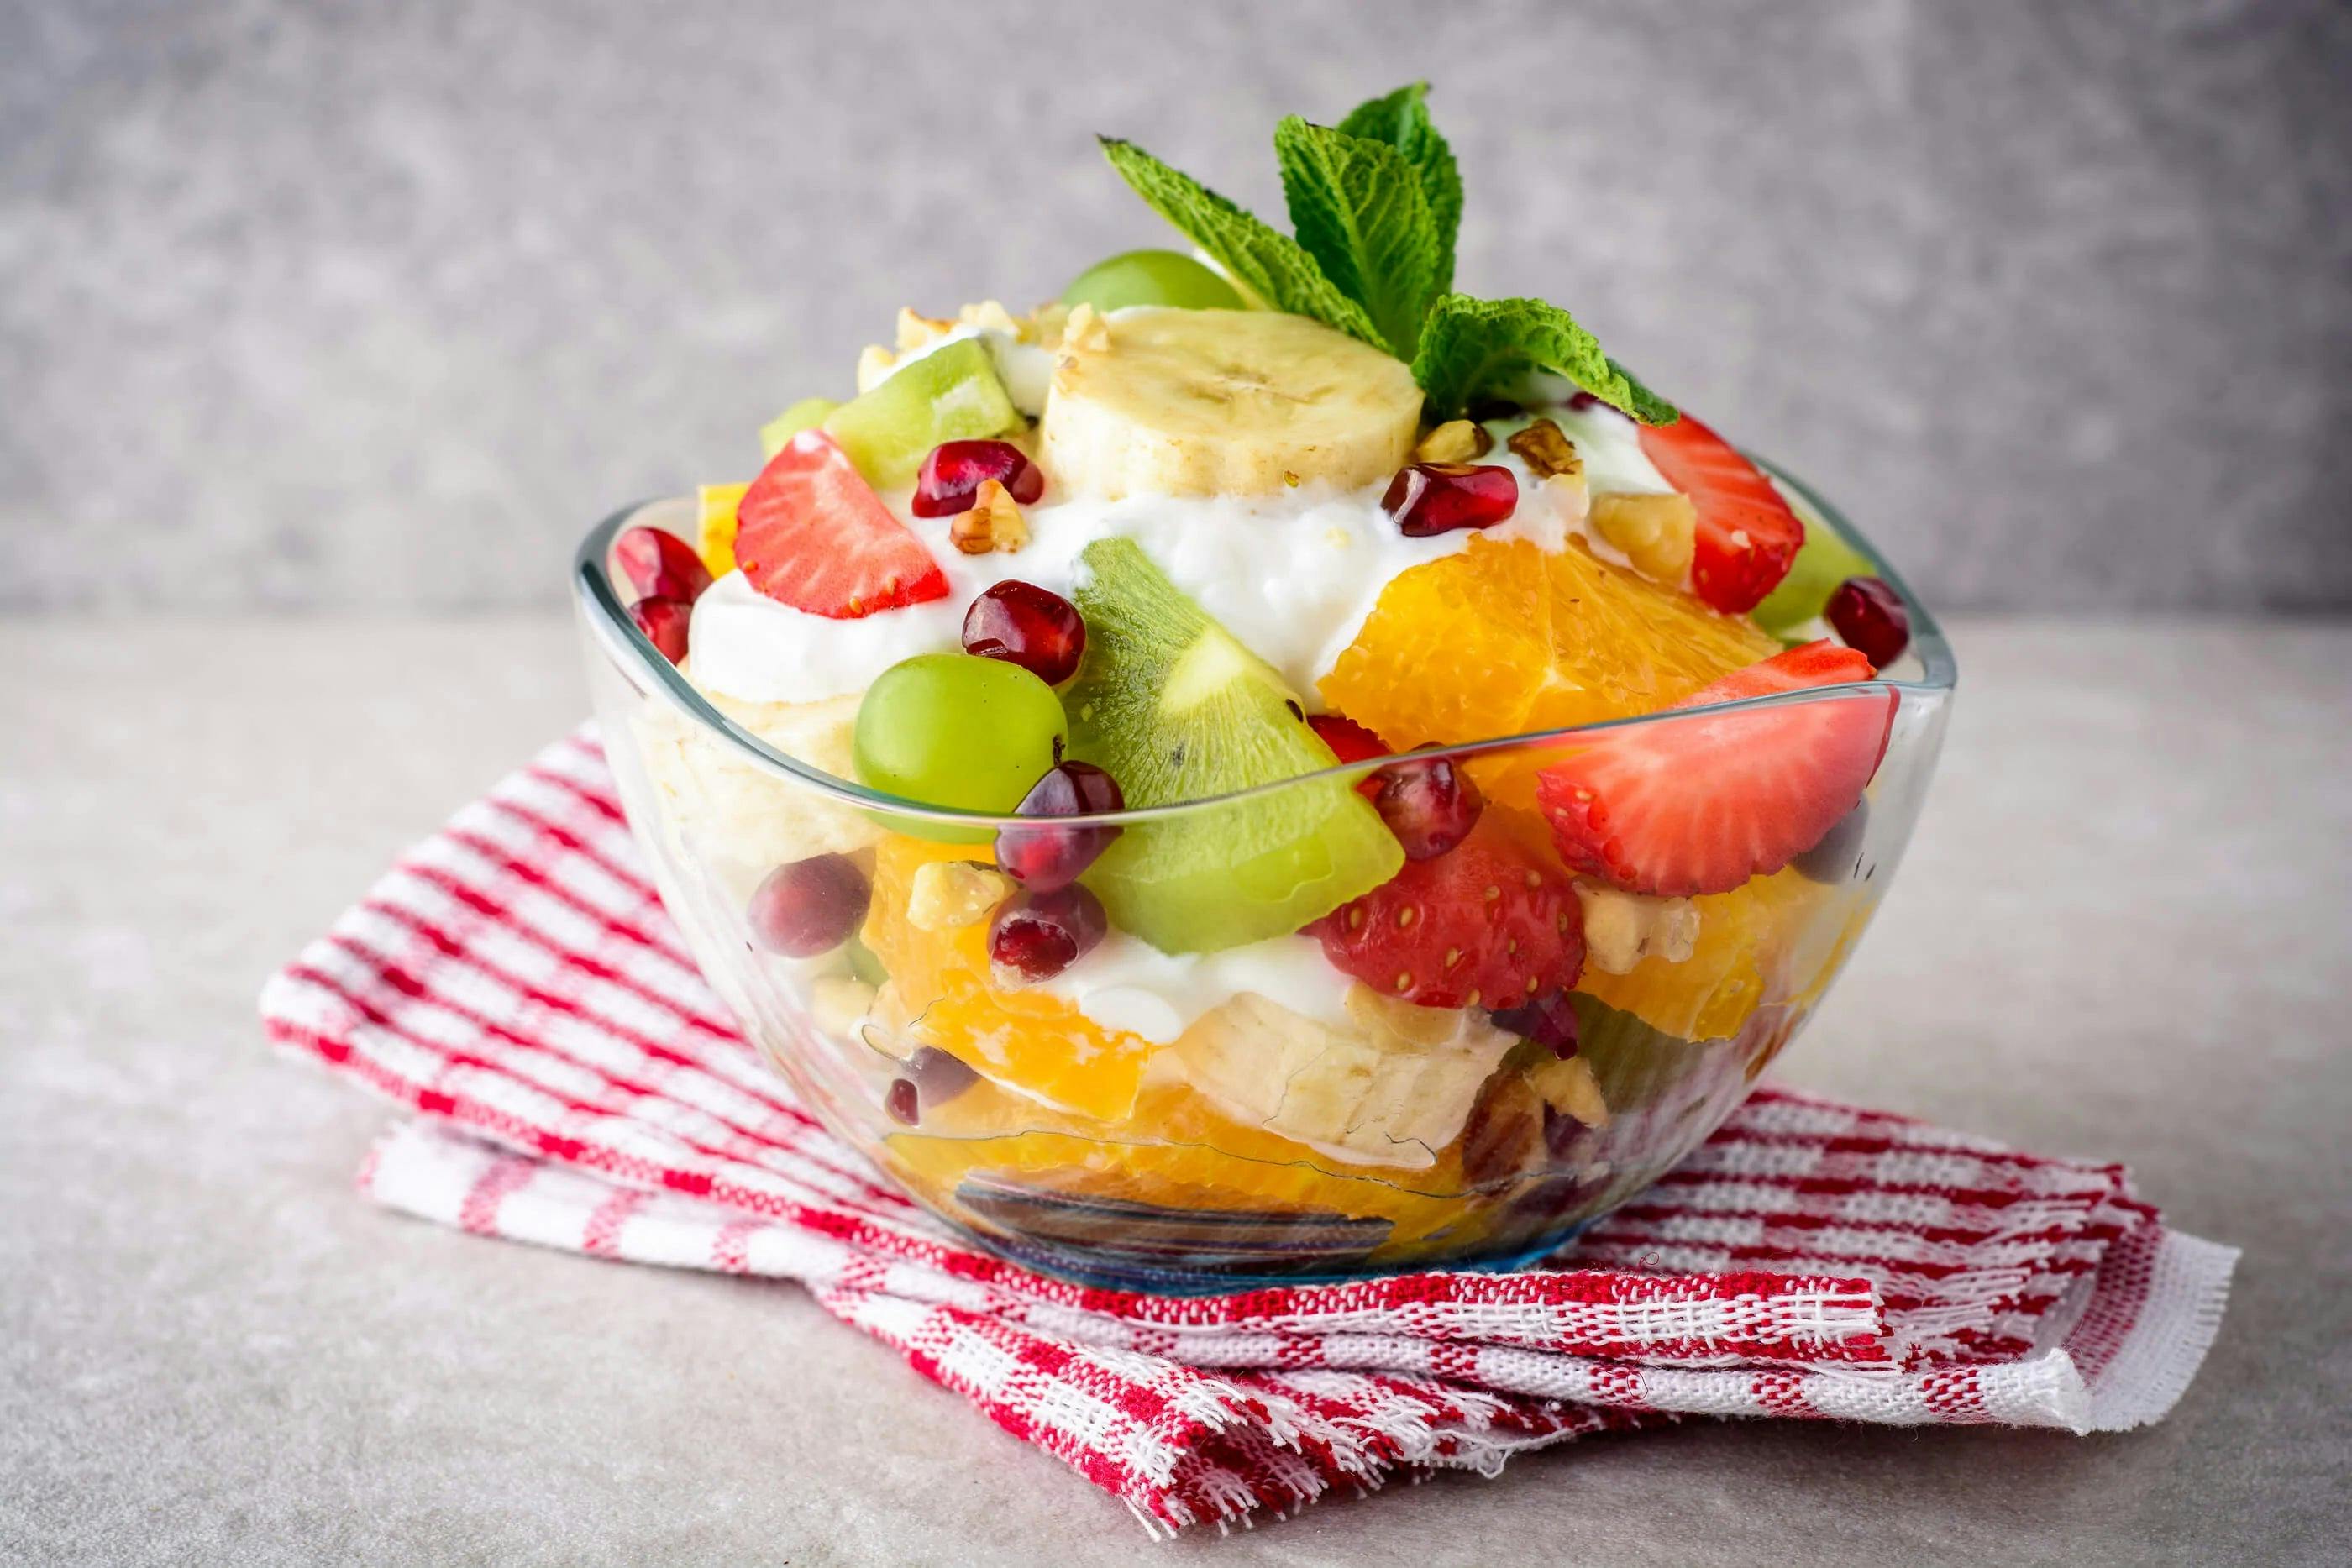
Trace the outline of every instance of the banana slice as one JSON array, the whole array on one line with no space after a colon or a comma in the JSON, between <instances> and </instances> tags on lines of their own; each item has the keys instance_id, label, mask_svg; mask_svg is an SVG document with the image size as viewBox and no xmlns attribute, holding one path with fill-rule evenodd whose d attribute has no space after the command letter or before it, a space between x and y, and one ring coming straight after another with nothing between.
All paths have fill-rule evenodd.
<instances>
[{"instance_id":1,"label":"banana slice","mask_svg":"<svg viewBox=\"0 0 2352 1568\"><path fill-rule=\"evenodd\" d=\"M881 830L863 814L737 758L729 746L663 705L647 703L637 724L646 770L656 789L667 827L690 847L686 852L709 868L738 899L746 898L770 868L822 853L856 852L881 839ZM779 750L842 778L853 777L851 747L858 695L804 704L746 703L705 689L704 695L721 712Z\"/></svg>"},{"instance_id":2,"label":"banana slice","mask_svg":"<svg viewBox=\"0 0 2352 1568\"><path fill-rule=\"evenodd\" d=\"M1408 460L1417 436L1423 395L1403 362L1307 318L1269 311L1156 308L1124 309L1087 331L1071 330L1062 342L1042 421L1042 457L1050 478L1067 492L1115 498L1135 495L1266 495L1320 479L1349 489L1385 479Z\"/></svg>"},{"instance_id":3,"label":"banana slice","mask_svg":"<svg viewBox=\"0 0 2352 1568\"><path fill-rule=\"evenodd\" d=\"M1402 1025L1359 1008L1351 991L1349 1011L1355 1028L1344 1030L1302 1016L1254 993L1243 993L1195 1022L1171 1048L1188 1082L1230 1114L1308 1145L1346 1164L1425 1169L1459 1134L1484 1082L1517 1041L1474 1014L1413 1008L1409 1013L1427 1016Z\"/></svg>"}]
</instances>

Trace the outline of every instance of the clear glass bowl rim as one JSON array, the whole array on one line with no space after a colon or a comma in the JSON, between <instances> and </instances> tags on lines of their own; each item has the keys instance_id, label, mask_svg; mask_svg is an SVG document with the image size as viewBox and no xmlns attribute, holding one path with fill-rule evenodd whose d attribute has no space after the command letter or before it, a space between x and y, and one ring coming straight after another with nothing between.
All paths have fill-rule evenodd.
<instances>
[{"instance_id":1,"label":"clear glass bowl rim","mask_svg":"<svg viewBox=\"0 0 2352 1568\"><path fill-rule=\"evenodd\" d=\"M573 580L581 614L594 638L641 690L653 692L718 743L732 749L742 762L856 809L886 810L898 817L985 829L1035 825L1035 819L971 811L908 800L837 778L776 749L719 711L636 628L609 577L606 565L614 536L650 507L688 504L684 497L639 501L618 510L588 531L574 554ZM1876 571L1901 596L1911 614L1911 654L1923 667L1919 679L1878 679L1416 750L1415 758L1471 758L1588 735L1688 718L1693 715L1844 699L1884 691L1948 694L1956 686L1958 669L1939 624L1871 541L1810 486L1776 463L1749 455L1869 559ZM1275 794L1318 779L1359 779L1380 763L1367 759L1218 796L1088 816L1053 819L1057 825L1122 824L1169 819Z\"/></svg>"}]
</instances>

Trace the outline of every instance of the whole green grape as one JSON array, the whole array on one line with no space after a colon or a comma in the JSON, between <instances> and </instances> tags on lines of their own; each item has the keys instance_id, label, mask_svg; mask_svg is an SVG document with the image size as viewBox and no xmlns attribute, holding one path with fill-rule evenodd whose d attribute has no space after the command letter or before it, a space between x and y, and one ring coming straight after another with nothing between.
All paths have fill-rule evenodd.
<instances>
[{"instance_id":1,"label":"whole green grape","mask_svg":"<svg viewBox=\"0 0 2352 1568\"><path fill-rule=\"evenodd\" d=\"M1057 759L1067 735L1062 704L1050 686L1019 664L962 653L921 654L889 667L875 681L861 702L855 726L853 755L858 779L866 786L919 802L992 813L1009 813ZM909 822L894 824L935 839L947 834Z\"/></svg>"},{"instance_id":2,"label":"whole green grape","mask_svg":"<svg viewBox=\"0 0 2352 1568\"><path fill-rule=\"evenodd\" d=\"M1753 620L1765 630L1780 636L1822 614L1832 593L1849 578L1875 574L1878 567L1852 546L1826 521L1809 514L1805 516L1805 538L1782 581L1750 612Z\"/></svg>"},{"instance_id":3,"label":"whole green grape","mask_svg":"<svg viewBox=\"0 0 2352 1568\"><path fill-rule=\"evenodd\" d=\"M1166 306L1191 308L1244 308L1245 302L1231 283L1213 269L1190 256L1165 249L1142 249L1114 256L1094 265L1073 280L1061 294L1063 304L1089 304L1101 312L1131 306Z\"/></svg>"}]
</instances>

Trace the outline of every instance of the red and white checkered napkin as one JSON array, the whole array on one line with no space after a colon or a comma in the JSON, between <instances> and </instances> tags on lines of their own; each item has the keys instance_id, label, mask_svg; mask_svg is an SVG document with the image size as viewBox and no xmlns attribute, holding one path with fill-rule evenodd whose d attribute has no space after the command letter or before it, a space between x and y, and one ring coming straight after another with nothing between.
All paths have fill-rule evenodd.
<instances>
[{"instance_id":1,"label":"red and white checkered napkin","mask_svg":"<svg viewBox=\"0 0 2352 1568\"><path fill-rule=\"evenodd\" d=\"M261 1004L270 1035L418 1113L372 1152L360 1182L380 1202L467 1229L631 1260L789 1278L1014 1434L1064 1458L1157 1529L1291 1510L1342 1484L1370 1488L1401 1469L1498 1469L1510 1454L1591 1432L1697 1414L2122 1428L2160 1418L2186 1387L2218 1325L2234 1251L2166 1229L2117 1168L2028 1155L1902 1119L1765 1088L1679 1170L1595 1227L1549 1271L1426 1274L1211 1298L1145 1297L1066 1285L978 1251L912 1206L809 1116L740 1039L699 977L643 873L593 738L560 742L413 852L267 988Z\"/></svg>"}]
</instances>

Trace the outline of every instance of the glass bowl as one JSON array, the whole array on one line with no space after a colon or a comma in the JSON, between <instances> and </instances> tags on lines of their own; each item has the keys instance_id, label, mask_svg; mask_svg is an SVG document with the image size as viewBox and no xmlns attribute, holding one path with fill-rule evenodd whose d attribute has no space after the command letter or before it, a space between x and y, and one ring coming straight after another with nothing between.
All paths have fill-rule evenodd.
<instances>
[{"instance_id":1,"label":"glass bowl","mask_svg":"<svg viewBox=\"0 0 2352 1568\"><path fill-rule=\"evenodd\" d=\"M1573 993L1574 1053L1499 1029L1484 1010L1412 1008L1338 974L1308 936L1279 938L1242 958L1171 959L1118 933L1056 983L1009 986L988 965L986 906L969 907L1003 820L929 806L857 787L779 748L824 756L804 725L703 695L635 629L605 567L615 534L636 523L693 536L693 503L681 497L627 508L590 531L575 558L577 604L594 710L625 811L661 894L708 978L753 1043L823 1119L929 1209L994 1251L1062 1277L1126 1289L1212 1291L1442 1266L1508 1267L1543 1255L1654 1181L1719 1125L1818 1007L1885 895L1916 820L1941 742L1957 672L1938 627L1881 561L1912 612L1911 648L1873 681L1414 753L1451 760L1483 786L1489 814L1542 856L1551 854L1531 799L1538 768L1595 748L1655 739L1671 725L1764 736L1793 708L1849 704L1888 719L1886 747L1858 807L1796 862L1732 891L1696 897L1629 959L1627 921L1659 914L1653 904L1586 911L1591 956ZM870 883L868 911L852 940L814 959L764 950L749 912L755 890L776 866L835 852L851 857ZM1260 810L1279 793L1358 780L1380 765L1367 761L1223 798L1091 819L1134 834L1187 831L1206 814ZM1877 558L1817 497L1776 470L1793 505Z\"/></svg>"}]
</instances>

